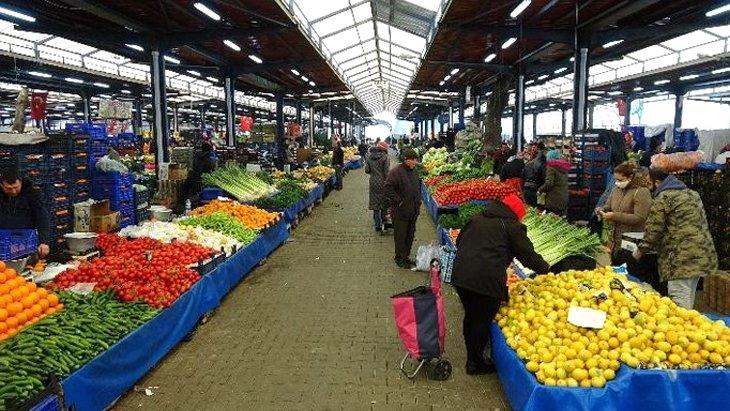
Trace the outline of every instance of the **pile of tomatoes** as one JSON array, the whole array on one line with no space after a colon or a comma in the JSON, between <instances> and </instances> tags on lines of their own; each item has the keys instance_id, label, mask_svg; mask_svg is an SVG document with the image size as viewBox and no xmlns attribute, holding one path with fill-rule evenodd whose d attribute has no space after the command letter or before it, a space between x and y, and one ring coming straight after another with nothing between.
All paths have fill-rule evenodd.
<instances>
[{"instance_id":1,"label":"pile of tomatoes","mask_svg":"<svg viewBox=\"0 0 730 411\"><path fill-rule=\"evenodd\" d=\"M200 274L187 266L210 257L212 250L193 243L183 242L164 243L150 238L128 239L111 234L100 235L97 245L104 251L104 256L82 264L76 269L70 269L59 274L53 282L53 286L64 289L79 283L95 283L95 290L102 291L113 288L119 300L127 302L136 301L144 301L154 308L164 308L169 306L182 294L200 279Z\"/></svg>"},{"instance_id":2,"label":"pile of tomatoes","mask_svg":"<svg viewBox=\"0 0 730 411\"><path fill-rule=\"evenodd\" d=\"M490 200L499 199L511 194L519 194L519 190L515 187L492 180L484 179L475 179L445 184L439 187L434 193L434 197L437 203L444 206L453 205L460 205L475 200Z\"/></svg>"}]
</instances>

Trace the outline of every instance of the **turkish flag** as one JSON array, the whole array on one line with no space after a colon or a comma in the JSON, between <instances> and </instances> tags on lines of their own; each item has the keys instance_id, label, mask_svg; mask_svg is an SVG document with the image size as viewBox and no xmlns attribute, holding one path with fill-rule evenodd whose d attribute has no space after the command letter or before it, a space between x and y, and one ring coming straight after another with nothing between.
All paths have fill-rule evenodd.
<instances>
[{"instance_id":1,"label":"turkish flag","mask_svg":"<svg viewBox=\"0 0 730 411\"><path fill-rule=\"evenodd\" d=\"M31 118L37 120L41 120L46 118L46 109L48 93L46 92L34 92L31 99L30 104L31 111L30 114Z\"/></svg>"},{"instance_id":2,"label":"turkish flag","mask_svg":"<svg viewBox=\"0 0 730 411\"><path fill-rule=\"evenodd\" d=\"M616 104L618 109L619 115L620 116L624 116L626 115L627 105L625 100L623 99L617 99Z\"/></svg>"},{"instance_id":3,"label":"turkish flag","mask_svg":"<svg viewBox=\"0 0 730 411\"><path fill-rule=\"evenodd\" d=\"M240 130L246 132L251 131L253 124L253 118L249 116L241 116L240 121Z\"/></svg>"}]
</instances>

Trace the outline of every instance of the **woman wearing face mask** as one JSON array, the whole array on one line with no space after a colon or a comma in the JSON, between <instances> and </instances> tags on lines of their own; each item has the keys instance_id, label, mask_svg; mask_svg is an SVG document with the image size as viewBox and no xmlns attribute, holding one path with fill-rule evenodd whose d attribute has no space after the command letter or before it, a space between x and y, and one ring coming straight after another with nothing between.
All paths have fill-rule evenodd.
<instances>
[{"instance_id":1,"label":"woman wearing face mask","mask_svg":"<svg viewBox=\"0 0 730 411\"><path fill-rule=\"evenodd\" d=\"M613 265L619 265L629 260L630 255L622 255L621 250L621 239L624 232L643 232L648 213L651 207L651 194L649 190L637 175L637 169L634 164L626 162L617 166L614 170L615 186L605 206L599 213L603 220L611 222L612 226L610 238L611 257Z\"/></svg>"}]
</instances>

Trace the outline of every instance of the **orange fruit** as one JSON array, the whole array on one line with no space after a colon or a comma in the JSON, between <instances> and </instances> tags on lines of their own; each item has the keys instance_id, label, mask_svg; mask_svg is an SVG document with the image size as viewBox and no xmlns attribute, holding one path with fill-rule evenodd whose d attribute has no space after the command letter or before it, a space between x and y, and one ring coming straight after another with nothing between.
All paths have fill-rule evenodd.
<instances>
[{"instance_id":1,"label":"orange fruit","mask_svg":"<svg viewBox=\"0 0 730 411\"><path fill-rule=\"evenodd\" d=\"M0 294L0 308L5 307L10 303L12 302L12 297L6 294Z\"/></svg>"},{"instance_id":2,"label":"orange fruit","mask_svg":"<svg viewBox=\"0 0 730 411\"><path fill-rule=\"evenodd\" d=\"M11 278L9 277L5 284L6 285L9 287L9 291L8 292L16 288L18 284L17 279L15 278Z\"/></svg>"},{"instance_id":3,"label":"orange fruit","mask_svg":"<svg viewBox=\"0 0 730 411\"><path fill-rule=\"evenodd\" d=\"M21 285L18 289L23 297L25 297L29 295L30 291L27 285Z\"/></svg>"},{"instance_id":4,"label":"orange fruit","mask_svg":"<svg viewBox=\"0 0 730 411\"><path fill-rule=\"evenodd\" d=\"M26 285L27 289L28 287L29 292L35 291L38 288L36 283L32 282L28 282Z\"/></svg>"},{"instance_id":5,"label":"orange fruit","mask_svg":"<svg viewBox=\"0 0 730 411\"><path fill-rule=\"evenodd\" d=\"M43 288L38 288L36 291L36 292L41 298L45 297L49 294L47 289Z\"/></svg>"},{"instance_id":6,"label":"orange fruit","mask_svg":"<svg viewBox=\"0 0 730 411\"><path fill-rule=\"evenodd\" d=\"M18 288L14 288L10 293L10 295L13 299L13 301L18 301L22 299L23 298L22 291Z\"/></svg>"},{"instance_id":7,"label":"orange fruit","mask_svg":"<svg viewBox=\"0 0 730 411\"><path fill-rule=\"evenodd\" d=\"M37 293L37 291L34 291L30 293L27 298L29 298L32 302L33 304L37 303L40 299L40 297Z\"/></svg>"},{"instance_id":8,"label":"orange fruit","mask_svg":"<svg viewBox=\"0 0 730 411\"><path fill-rule=\"evenodd\" d=\"M7 331L8 327L6 323L0 321L0 333L5 333Z\"/></svg>"},{"instance_id":9,"label":"orange fruit","mask_svg":"<svg viewBox=\"0 0 730 411\"><path fill-rule=\"evenodd\" d=\"M55 307L57 304L58 306L59 301L58 297L54 294L49 294L47 297L48 302L50 307Z\"/></svg>"},{"instance_id":10,"label":"orange fruit","mask_svg":"<svg viewBox=\"0 0 730 411\"><path fill-rule=\"evenodd\" d=\"M0 271L4 271L6 267L5 263L2 261L0 261Z\"/></svg>"},{"instance_id":11,"label":"orange fruit","mask_svg":"<svg viewBox=\"0 0 730 411\"><path fill-rule=\"evenodd\" d=\"M9 293L11 289L11 287L6 283L4 284L0 284L0 295L4 295Z\"/></svg>"},{"instance_id":12,"label":"orange fruit","mask_svg":"<svg viewBox=\"0 0 730 411\"><path fill-rule=\"evenodd\" d=\"M25 296L27 297L23 297L20 302L22 303L25 308L28 308L32 306L34 302L33 302L31 297L29 296Z\"/></svg>"},{"instance_id":13,"label":"orange fruit","mask_svg":"<svg viewBox=\"0 0 730 411\"><path fill-rule=\"evenodd\" d=\"M19 325L19 321L18 318L14 317L11 317L6 320L6 324L9 329L9 331L13 329Z\"/></svg>"},{"instance_id":14,"label":"orange fruit","mask_svg":"<svg viewBox=\"0 0 730 411\"><path fill-rule=\"evenodd\" d=\"M43 298L38 301L38 304L41 308L44 313L49 306L49 303L47 299Z\"/></svg>"},{"instance_id":15,"label":"orange fruit","mask_svg":"<svg viewBox=\"0 0 730 411\"><path fill-rule=\"evenodd\" d=\"M4 271L0 271L0 283L2 283L6 281L7 280L7 276L5 275Z\"/></svg>"},{"instance_id":16,"label":"orange fruit","mask_svg":"<svg viewBox=\"0 0 730 411\"><path fill-rule=\"evenodd\" d=\"M65 306L61 303L60 303L55 307L57 311L63 309L64 307Z\"/></svg>"},{"instance_id":17,"label":"orange fruit","mask_svg":"<svg viewBox=\"0 0 730 411\"><path fill-rule=\"evenodd\" d=\"M5 321L8 317L9 315L7 310L5 309L0 308L0 322L1 322Z\"/></svg>"},{"instance_id":18,"label":"orange fruit","mask_svg":"<svg viewBox=\"0 0 730 411\"><path fill-rule=\"evenodd\" d=\"M52 315L56 311L55 307L49 307L45 312L46 315Z\"/></svg>"},{"instance_id":19,"label":"orange fruit","mask_svg":"<svg viewBox=\"0 0 730 411\"><path fill-rule=\"evenodd\" d=\"M17 320L17 324L15 325L21 325L25 324L28 320L29 318L27 315L25 311L19 313L13 318Z\"/></svg>"},{"instance_id":20,"label":"orange fruit","mask_svg":"<svg viewBox=\"0 0 730 411\"><path fill-rule=\"evenodd\" d=\"M22 304L16 302L12 302L6 306L7 310L9 314L9 316L13 316L23 310L23 308Z\"/></svg>"},{"instance_id":21,"label":"orange fruit","mask_svg":"<svg viewBox=\"0 0 730 411\"><path fill-rule=\"evenodd\" d=\"M18 329L16 328L9 328L7 332L7 337L9 338L17 334L18 333Z\"/></svg>"},{"instance_id":22,"label":"orange fruit","mask_svg":"<svg viewBox=\"0 0 730 411\"><path fill-rule=\"evenodd\" d=\"M7 278L9 279L13 279L18 276L15 270L11 268L5 268L4 272Z\"/></svg>"},{"instance_id":23,"label":"orange fruit","mask_svg":"<svg viewBox=\"0 0 730 411\"><path fill-rule=\"evenodd\" d=\"M31 308L31 310L33 314L34 317L37 317L41 315L43 311L42 307L40 305L36 304L34 304Z\"/></svg>"}]
</instances>

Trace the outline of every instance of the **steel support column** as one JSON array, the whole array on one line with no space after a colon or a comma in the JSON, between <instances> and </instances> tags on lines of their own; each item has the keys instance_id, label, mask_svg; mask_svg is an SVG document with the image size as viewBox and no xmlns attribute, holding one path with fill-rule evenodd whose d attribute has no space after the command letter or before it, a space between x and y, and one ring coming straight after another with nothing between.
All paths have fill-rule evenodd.
<instances>
[{"instance_id":1,"label":"steel support column","mask_svg":"<svg viewBox=\"0 0 730 411\"><path fill-rule=\"evenodd\" d=\"M305 145L312 146L314 141L315 123L315 110L314 106L310 101L309 108L309 133L308 137L305 141Z\"/></svg>"},{"instance_id":2,"label":"steel support column","mask_svg":"<svg viewBox=\"0 0 730 411\"><path fill-rule=\"evenodd\" d=\"M155 138L156 146L156 167L158 174L160 169L160 164L169 162L169 154L168 150L169 138L169 132L167 112L167 103L165 73L165 64L162 52L158 49L151 50L151 86L154 116L153 127L153 134Z\"/></svg>"},{"instance_id":3,"label":"steel support column","mask_svg":"<svg viewBox=\"0 0 730 411\"><path fill-rule=\"evenodd\" d=\"M475 88L474 93L474 102L473 115L472 117L473 121L481 117L481 101L480 90Z\"/></svg>"},{"instance_id":4,"label":"steel support column","mask_svg":"<svg viewBox=\"0 0 730 411\"><path fill-rule=\"evenodd\" d=\"M588 110L587 128L591 129L593 128L594 120L594 115L595 105L593 102L587 102Z\"/></svg>"},{"instance_id":5,"label":"steel support column","mask_svg":"<svg viewBox=\"0 0 730 411\"><path fill-rule=\"evenodd\" d=\"M133 118L132 124L133 122L133 132L137 135L141 135L142 133L143 108L142 99L138 97L133 100L134 113Z\"/></svg>"},{"instance_id":6,"label":"steel support column","mask_svg":"<svg viewBox=\"0 0 730 411\"><path fill-rule=\"evenodd\" d=\"M206 110L206 106L205 104L201 104L198 108L199 109L199 113L198 113L201 119L200 128L201 132L205 133L205 124Z\"/></svg>"},{"instance_id":7,"label":"steel support column","mask_svg":"<svg viewBox=\"0 0 730 411\"><path fill-rule=\"evenodd\" d=\"M539 113L535 112L533 114L533 120L532 124L533 128L533 141L535 141L537 137L538 133L537 132L537 122L538 114Z\"/></svg>"},{"instance_id":8,"label":"steel support column","mask_svg":"<svg viewBox=\"0 0 730 411\"><path fill-rule=\"evenodd\" d=\"M523 68L520 65L517 78L517 83L515 91L515 107L513 117L513 134L514 146L519 153L522 149L524 138L524 105L525 77Z\"/></svg>"},{"instance_id":9,"label":"steel support column","mask_svg":"<svg viewBox=\"0 0 730 411\"><path fill-rule=\"evenodd\" d=\"M283 161L285 146L284 142L285 138L283 109L284 105L284 94L281 92L277 92L275 97L276 107L276 111L275 115L276 121L276 138L275 142L276 152L276 158L281 161Z\"/></svg>"},{"instance_id":10,"label":"steel support column","mask_svg":"<svg viewBox=\"0 0 730 411\"><path fill-rule=\"evenodd\" d=\"M235 78L231 76L226 76L224 79L224 87L226 110L226 144L231 147L235 146L236 131L235 122L236 111L235 106Z\"/></svg>"},{"instance_id":11,"label":"steel support column","mask_svg":"<svg viewBox=\"0 0 730 411\"><path fill-rule=\"evenodd\" d=\"M561 109L561 136L564 137L566 136L566 124L567 110L564 106Z\"/></svg>"},{"instance_id":12,"label":"steel support column","mask_svg":"<svg viewBox=\"0 0 730 411\"><path fill-rule=\"evenodd\" d=\"M87 93L83 93L82 96L83 114L84 122L87 123L91 123L91 96Z\"/></svg>"},{"instance_id":13,"label":"steel support column","mask_svg":"<svg viewBox=\"0 0 730 411\"><path fill-rule=\"evenodd\" d=\"M630 121L631 111L633 99L631 96L626 96L625 101L625 111L623 121L623 125L627 126L630 125ZM592 120L590 123L592 128Z\"/></svg>"},{"instance_id":14,"label":"steel support column","mask_svg":"<svg viewBox=\"0 0 730 411\"><path fill-rule=\"evenodd\" d=\"M172 109L173 109L173 132L177 133L178 131L179 133L179 109L178 104L175 104Z\"/></svg>"},{"instance_id":15,"label":"steel support column","mask_svg":"<svg viewBox=\"0 0 730 411\"><path fill-rule=\"evenodd\" d=\"M463 125L464 123L464 112L465 100L464 102L465 96L463 91L459 96L458 109L458 115L459 123Z\"/></svg>"},{"instance_id":16,"label":"steel support column","mask_svg":"<svg viewBox=\"0 0 730 411\"><path fill-rule=\"evenodd\" d=\"M448 126L449 128L453 128L454 123L453 120L454 106L453 101L449 101L448 116Z\"/></svg>"},{"instance_id":17,"label":"steel support column","mask_svg":"<svg viewBox=\"0 0 730 411\"><path fill-rule=\"evenodd\" d=\"M431 120L431 134L435 135L436 134L435 121L437 119L433 118ZM429 136L428 136L427 139L431 137Z\"/></svg>"},{"instance_id":18,"label":"steel support column","mask_svg":"<svg viewBox=\"0 0 730 411\"><path fill-rule=\"evenodd\" d=\"M301 98L297 98L295 103L296 107L296 123L300 125L302 124L302 102Z\"/></svg>"},{"instance_id":19,"label":"steel support column","mask_svg":"<svg viewBox=\"0 0 730 411\"><path fill-rule=\"evenodd\" d=\"M673 125L675 130L681 128L682 126L683 107L684 101L685 92L683 90L675 92L675 112L674 121Z\"/></svg>"},{"instance_id":20,"label":"steel support column","mask_svg":"<svg viewBox=\"0 0 730 411\"><path fill-rule=\"evenodd\" d=\"M329 126L329 135L328 133L329 140L333 140L334 136L334 120L332 116L332 103L328 101L328 106Z\"/></svg>"},{"instance_id":21,"label":"steel support column","mask_svg":"<svg viewBox=\"0 0 730 411\"><path fill-rule=\"evenodd\" d=\"M588 86L589 68L589 38L581 32L577 31L575 35L574 70L574 86L573 109L572 113L573 119L573 125L572 129L573 133L584 130L586 127Z\"/></svg>"}]
</instances>

